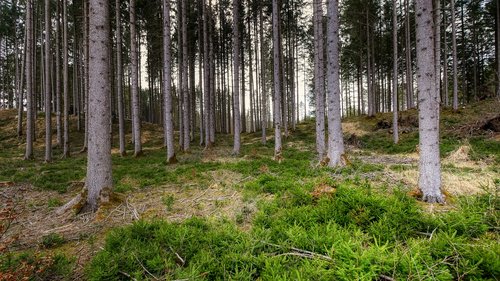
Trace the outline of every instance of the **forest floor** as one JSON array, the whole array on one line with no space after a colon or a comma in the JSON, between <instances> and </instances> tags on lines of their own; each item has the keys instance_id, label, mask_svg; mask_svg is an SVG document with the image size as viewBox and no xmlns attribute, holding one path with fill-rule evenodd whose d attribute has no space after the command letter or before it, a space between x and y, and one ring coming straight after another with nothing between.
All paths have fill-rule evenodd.
<instances>
[{"instance_id":1,"label":"forest floor","mask_svg":"<svg viewBox=\"0 0 500 281\"><path fill-rule=\"evenodd\" d=\"M43 280L158 279L206 280L219 279L321 279L395 280L403 277L421 280L432 278L445 280L472 278L497 280L500 272L499 222L500 160L500 102L490 100L474 104L455 112L444 110L441 116L442 181L447 203L443 205L418 202L418 119L414 110L400 113L400 144L392 144L391 114L380 114L375 117L348 117L343 123L349 166L333 169L320 166L315 156L314 122L309 120L299 124L284 141L284 160L280 163L273 161L273 138L269 137L266 145L261 144L260 133L242 135L242 151L239 157L232 157L232 136L217 135L216 146L208 151L200 147L196 138L189 153L177 154L178 164L166 165L161 125L144 124L142 136L144 155L138 158L131 156L120 157L113 149L113 174L115 191L110 201L93 214L56 213L57 209L81 191L85 181L86 155L79 152L84 134L76 130L76 119L72 119L71 147L72 157L60 160L61 148L54 147L54 162L43 163L43 116L38 117L34 161L23 161L24 142L16 138L16 111L0 111L0 280L19 280L21 275ZM313 234L336 233L336 242L324 241ZM144 246L140 233L156 234ZM426 257L425 247L440 249ZM169 233L168 243L159 238L163 232ZM456 249L452 254L442 249L451 245ZM158 242L163 249L149 249ZM236 241L233 245L224 245L225 240ZM185 244L191 236L193 245ZM343 255L341 249L351 249ZM388 256L379 261L380 254ZM332 215L322 214L328 209ZM302 218L302 212L311 214Z\"/></svg>"}]
</instances>

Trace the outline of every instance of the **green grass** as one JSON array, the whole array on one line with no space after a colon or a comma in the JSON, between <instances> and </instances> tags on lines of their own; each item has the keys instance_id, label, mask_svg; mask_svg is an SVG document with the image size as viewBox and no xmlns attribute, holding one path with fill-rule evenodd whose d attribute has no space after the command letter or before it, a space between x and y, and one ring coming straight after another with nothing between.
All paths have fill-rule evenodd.
<instances>
[{"instance_id":1,"label":"green grass","mask_svg":"<svg viewBox=\"0 0 500 281\"><path fill-rule=\"evenodd\" d=\"M347 183L339 185L334 195L314 199L307 190L291 187L283 191L272 202L261 202L251 230L246 232L238 229L231 221L194 218L181 223L170 223L163 221L140 221L128 227L116 229L108 235L104 248L92 261L87 270L87 277L91 280L122 280L125 272L138 280L156 277L163 279L225 280L229 279L246 280L354 280L374 280L382 275L391 276L397 279L422 279L454 280L459 278L489 280L500 274L500 247L497 242L498 236L498 199L490 194L473 200L467 199L460 200L457 210L442 214L432 215L424 213L413 199L397 191L393 194L380 194L368 188L359 188ZM330 257L323 260L320 255Z\"/></svg>"}]
</instances>

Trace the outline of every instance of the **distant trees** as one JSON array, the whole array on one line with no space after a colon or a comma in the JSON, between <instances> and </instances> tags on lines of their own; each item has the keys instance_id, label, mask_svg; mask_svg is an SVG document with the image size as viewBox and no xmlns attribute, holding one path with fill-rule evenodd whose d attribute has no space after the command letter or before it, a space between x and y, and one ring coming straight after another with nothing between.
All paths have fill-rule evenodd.
<instances>
[{"instance_id":1,"label":"distant trees","mask_svg":"<svg viewBox=\"0 0 500 281\"><path fill-rule=\"evenodd\" d=\"M108 17L109 33L116 41L116 48L106 59L112 75L109 104L110 116L118 125L118 145L121 156L126 154L126 123L130 120L135 157L142 153L141 128L143 122L163 124L168 163L176 163L175 143L178 139L178 151L189 152L192 142L198 137L207 150L216 144L216 133L234 135L234 154L240 153L242 131L252 133L261 130L261 143L266 144L269 130L274 129L275 159L282 160L283 143L293 131L300 116L307 119L306 106L314 113L316 126L316 149L319 162L333 166L341 164L344 151L340 122L341 117L365 114L373 116L381 112L393 112L394 143L398 141L398 111L415 107L415 102L437 94L444 106L451 105L456 111L461 104L494 96L499 92L499 10L497 1L431 0L433 30L433 92L420 91L422 81L417 82L420 96L417 100L414 79L422 70L414 67L419 52L416 35L417 10L410 0L363 0L327 1L327 15L323 14L324 1L282 0L267 2L258 0L232 1L213 0L176 1L176 9L170 9L170 2L161 0L118 1L114 2L114 22ZM25 159L34 158L33 143L38 133L36 118L42 111L45 115L45 161L50 162L57 152L68 158L71 152L69 132L74 122L78 131L84 126L83 147L81 152L85 152L90 135L90 76L96 71L89 66L94 54L90 50L92 34L89 30L89 0L75 1L62 0L30 1L5 0L0 3L0 107L18 108L18 135L21 140L25 129L26 135ZM52 112L56 112L57 148L52 151ZM312 18L300 8L307 5L313 10ZM128 17L129 23L122 23L123 17ZM448 82L448 71L454 77Z\"/></svg>"}]
</instances>

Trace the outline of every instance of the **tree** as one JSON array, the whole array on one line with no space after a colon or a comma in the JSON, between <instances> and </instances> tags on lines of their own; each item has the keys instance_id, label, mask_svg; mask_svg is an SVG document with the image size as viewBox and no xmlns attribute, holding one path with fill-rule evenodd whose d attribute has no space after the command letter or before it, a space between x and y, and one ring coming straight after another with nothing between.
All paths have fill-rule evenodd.
<instances>
[{"instance_id":1,"label":"tree","mask_svg":"<svg viewBox=\"0 0 500 281\"><path fill-rule=\"evenodd\" d=\"M33 12L32 10L33 4L32 0L28 0L26 3L26 30L25 28L26 36L26 67L25 71L26 79L26 87L27 111L26 146L25 155L24 159L29 160L34 158L33 151L34 114L33 97L33 30Z\"/></svg>"},{"instance_id":2,"label":"tree","mask_svg":"<svg viewBox=\"0 0 500 281\"><path fill-rule=\"evenodd\" d=\"M110 87L111 83L109 66L110 48L109 11L108 1L104 0L90 0L89 41L89 67L92 71L89 72L89 107L88 116L89 120L88 124L88 152L86 186L88 191L86 210L95 211L99 206L100 201L108 200L109 192L112 188L111 151L111 118L110 114L111 110L110 101L111 90Z\"/></svg>"},{"instance_id":3,"label":"tree","mask_svg":"<svg viewBox=\"0 0 500 281\"><path fill-rule=\"evenodd\" d=\"M68 71L68 25L67 12L68 14L67 5L67 0L63 0L63 115L64 113L63 122L63 135L64 140L63 151L63 157L65 158L70 156L69 141L69 106Z\"/></svg>"},{"instance_id":4,"label":"tree","mask_svg":"<svg viewBox=\"0 0 500 281\"><path fill-rule=\"evenodd\" d=\"M60 4L59 0L57 0L56 3L55 38L55 82L55 86L56 108L56 117L57 139L57 143L58 147L63 147L63 135L61 115L61 103L60 80L60 47Z\"/></svg>"},{"instance_id":5,"label":"tree","mask_svg":"<svg viewBox=\"0 0 500 281\"><path fill-rule=\"evenodd\" d=\"M172 113L171 74L171 54L170 47L171 43L170 28L170 0L163 0L163 87L164 117L164 134L167 151L167 163L177 163L174 147L173 126Z\"/></svg>"},{"instance_id":6,"label":"tree","mask_svg":"<svg viewBox=\"0 0 500 281\"><path fill-rule=\"evenodd\" d=\"M416 0L416 16L417 82L419 93L419 102L418 106L419 116L419 146L420 150L419 165L419 187L423 194L423 200L430 203L442 203L444 200L441 190L441 176L439 142L439 95L437 91L435 78L436 72L434 54L434 22L432 12L432 1L424 0Z\"/></svg>"},{"instance_id":7,"label":"tree","mask_svg":"<svg viewBox=\"0 0 500 281\"><path fill-rule=\"evenodd\" d=\"M45 94L45 127L46 131L45 142L45 162L52 162L52 146L51 105L51 91L50 68L51 63L50 56L51 52L50 47L51 20L50 9L50 0L45 0L45 66L45 82L44 86Z\"/></svg>"},{"instance_id":8,"label":"tree","mask_svg":"<svg viewBox=\"0 0 500 281\"><path fill-rule=\"evenodd\" d=\"M452 34L452 60L453 68L452 72L453 78L453 100L452 107L453 105L453 110L458 110L458 76L457 67L458 63L457 52L456 33L456 29L455 0L451 0L450 4L451 6L451 12Z\"/></svg>"},{"instance_id":9,"label":"tree","mask_svg":"<svg viewBox=\"0 0 500 281\"><path fill-rule=\"evenodd\" d=\"M262 144L266 145L267 139L266 129L267 127L267 101L266 76L266 57L264 47L264 39L263 32L264 34L263 21L263 5L260 1L259 10L259 24L260 30L259 34L260 42L260 46L261 68L261 86L262 90L261 99L261 105L262 119L261 123L262 129Z\"/></svg>"},{"instance_id":10,"label":"tree","mask_svg":"<svg viewBox=\"0 0 500 281\"><path fill-rule=\"evenodd\" d=\"M324 47L323 38L323 13L321 0L313 0L313 8L314 40L315 44L314 49L314 89L316 104L316 148L320 162L325 155L325 120L324 104L325 100L324 83L324 54L323 45Z\"/></svg>"},{"instance_id":11,"label":"tree","mask_svg":"<svg viewBox=\"0 0 500 281\"><path fill-rule=\"evenodd\" d=\"M122 84L123 86L122 75L123 68L122 61L122 42L120 10L120 0L115 1L116 33L116 92L118 107L119 134L119 148L121 157L126 155L125 140L125 127L124 114L123 95Z\"/></svg>"},{"instance_id":12,"label":"tree","mask_svg":"<svg viewBox=\"0 0 500 281\"><path fill-rule=\"evenodd\" d=\"M327 54L327 82L328 86L327 90L328 98L328 154L329 160L328 165L331 167L343 165L344 144L341 124L340 91L339 66L339 23L338 0L328 0L328 6L327 45L328 49Z\"/></svg>"},{"instance_id":13,"label":"tree","mask_svg":"<svg viewBox=\"0 0 500 281\"><path fill-rule=\"evenodd\" d=\"M392 0L393 13L392 17L393 23L393 38L392 36L393 44L393 69L392 94L393 116L393 140L396 145L399 141L398 124L398 46L397 33L398 29L397 20L397 0Z\"/></svg>"},{"instance_id":14,"label":"tree","mask_svg":"<svg viewBox=\"0 0 500 281\"><path fill-rule=\"evenodd\" d=\"M233 86L234 90L233 95L233 104L234 126L234 141L233 154L238 155L240 151L241 142L240 140L241 126L240 122L241 122L240 106L239 102L240 96L240 55L240 30L239 0L233 0L233 65L234 63L233 70Z\"/></svg>"},{"instance_id":15,"label":"tree","mask_svg":"<svg viewBox=\"0 0 500 281\"><path fill-rule=\"evenodd\" d=\"M273 69L274 77L274 108L273 112L274 116L275 136L275 146L274 157L276 161L281 161L282 157L281 129L281 94L282 90L281 79L281 66L280 61L281 57L280 38L279 18L280 10L279 0L272 0L272 19L273 41L273 61L274 71Z\"/></svg>"},{"instance_id":16,"label":"tree","mask_svg":"<svg viewBox=\"0 0 500 281\"><path fill-rule=\"evenodd\" d=\"M183 142L182 149L185 151L189 151L190 147L190 106L189 99L188 76L188 44L187 17L187 13L186 0L181 0L181 10L182 24L181 29L178 30L182 36L182 58L179 71L182 78L182 85L178 86L183 88L181 89L183 101L182 103L183 107L182 114L183 129L181 133L183 136Z\"/></svg>"},{"instance_id":17,"label":"tree","mask_svg":"<svg viewBox=\"0 0 500 281\"><path fill-rule=\"evenodd\" d=\"M131 44L130 42L131 62L131 86L132 108L132 116L134 151L134 157L138 157L142 154L141 133L140 106L140 99L138 90L138 82L139 78L138 71L138 51L137 42L136 23L136 19L135 0L130 0L130 5L129 9L130 17L130 36Z\"/></svg>"}]
</instances>

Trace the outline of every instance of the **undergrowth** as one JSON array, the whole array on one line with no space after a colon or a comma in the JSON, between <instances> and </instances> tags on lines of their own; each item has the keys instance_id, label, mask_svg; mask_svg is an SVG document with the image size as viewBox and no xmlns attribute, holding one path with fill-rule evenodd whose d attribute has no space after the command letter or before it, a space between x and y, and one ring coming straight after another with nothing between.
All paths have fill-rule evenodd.
<instances>
[{"instance_id":1,"label":"undergrowth","mask_svg":"<svg viewBox=\"0 0 500 281\"><path fill-rule=\"evenodd\" d=\"M170 223L163 221L139 221L130 226L114 230L108 236L103 250L97 254L87 269L87 275L90 280L121 280L130 277L140 280L149 279L246 280L374 280L386 276L397 279L423 280L427 279L446 280L469 279L494 280L500 273L500 246L498 242L498 198L492 195L458 199L457 209L443 213L430 214L423 211L415 200L396 190L392 195L380 194L368 187L361 188L348 183L336 185L335 192L315 198L308 189L285 184L291 188L264 188L262 192L275 192L275 200L261 202L259 211L254 218L252 230L242 231L232 221L209 219L193 218L181 223ZM269 183L266 178L259 182L265 185Z\"/></svg>"}]
</instances>

